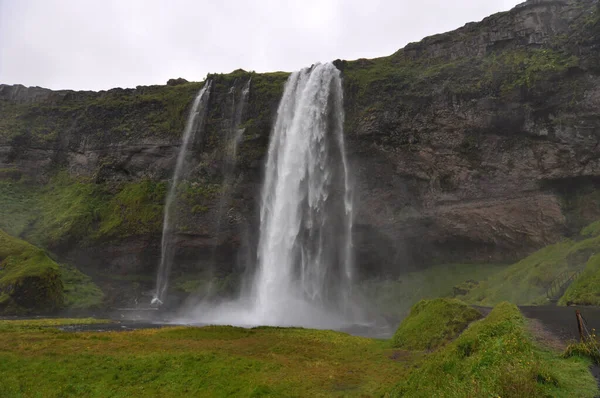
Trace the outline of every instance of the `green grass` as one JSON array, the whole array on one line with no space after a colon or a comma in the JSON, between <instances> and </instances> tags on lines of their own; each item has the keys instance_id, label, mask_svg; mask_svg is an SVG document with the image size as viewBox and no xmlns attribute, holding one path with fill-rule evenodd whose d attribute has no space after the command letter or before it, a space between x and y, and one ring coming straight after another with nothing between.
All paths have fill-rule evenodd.
<instances>
[{"instance_id":1,"label":"green grass","mask_svg":"<svg viewBox=\"0 0 600 398\"><path fill-rule=\"evenodd\" d=\"M581 231L581 235L591 237L600 236L600 220L591 224L585 228Z\"/></svg>"},{"instance_id":2,"label":"green grass","mask_svg":"<svg viewBox=\"0 0 600 398\"><path fill-rule=\"evenodd\" d=\"M30 319L8 320L0 320L0 333L17 331L20 332L47 331L49 327L58 326L80 325L101 324L111 323L111 321L106 319L86 318L45 318L41 319Z\"/></svg>"},{"instance_id":3,"label":"green grass","mask_svg":"<svg viewBox=\"0 0 600 398\"><path fill-rule=\"evenodd\" d=\"M562 358L560 354L543 348L533 343L524 318L515 306L507 303L501 303L484 319L473 323L454 341L430 355L406 378L395 387L392 396L423 397L593 397L598 393L596 382L588 369L590 361L582 358Z\"/></svg>"},{"instance_id":4,"label":"green grass","mask_svg":"<svg viewBox=\"0 0 600 398\"><path fill-rule=\"evenodd\" d=\"M400 348L410 350L417 350L434 349L457 337L470 323L483 317L480 313L459 300L441 298L432 300L423 300L415 305L407 318L403 320L393 337L392 344L395 348Z\"/></svg>"},{"instance_id":5,"label":"green grass","mask_svg":"<svg viewBox=\"0 0 600 398\"><path fill-rule=\"evenodd\" d=\"M585 341L576 343L570 343L565 350L565 352L563 355L565 358L576 357L591 359L596 365L600 365L600 345L597 340L597 337L594 335L589 339Z\"/></svg>"},{"instance_id":6,"label":"green grass","mask_svg":"<svg viewBox=\"0 0 600 398\"><path fill-rule=\"evenodd\" d=\"M577 241L566 239L556 244L545 247L490 278L473 289L461 298L467 302L487 306L492 306L500 302L505 301L520 305L537 305L547 303L546 292L547 288L555 278L565 271L575 271L583 268L592 254L600 250L600 235Z\"/></svg>"},{"instance_id":7,"label":"green grass","mask_svg":"<svg viewBox=\"0 0 600 398\"><path fill-rule=\"evenodd\" d=\"M3 397L114 397L147 396L175 397L184 396L236 396L245 397L268 396L286 397L375 396L442 397L592 397L599 391L588 368L590 360L578 355L568 358L534 344L525 321L516 307L505 303L497 306L487 318L474 322L454 341L429 354L392 349L388 341L351 336L344 333L293 328L262 327L247 329L225 326L213 326L200 328L180 327L112 333L88 332L64 332L52 327L108 321L87 319L52 319L13 321L0 321L0 370Z\"/></svg>"},{"instance_id":8,"label":"green grass","mask_svg":"<svg viewBox=\"0 0 600 398\"><path fill-rule=\"evenodd\" d=\"M184 328L180 327L119 333L67 333L38 325L5 327L8 322L0 321L0 368L3 397L58 397L73 396L106 397L154 396L170 397L191 396L276 396L287 397L358 396L381 396L406 374L410 363L420 355L408 353L400 360L390 358L393 353L386 341L350 336L344 333L300 329L268 328L245 329L229 327Z\"/></svg>"},{"instance_id":9,"label":"green grass","mask_svg":"<svg viewBox=\"0 0 600 398\"><path fill-rule=\"evenodd\" d=\"M358 287L368 302L372 303L379 313L394 319L406 317L412 306L421 300L442 297L452 297L454 293L454 288L469 280L479 281L483 282L506 269L505 265L481 264L450 264L435 266L402 275L395 280L387 279L375 279L364 281Z\"/></svg>"},{"instance_id":10,"label":"green grass","mask_svg":"<svg viewBox=\"0 0 600 398\"><path fill-rule=\"evenodd\" d=\"M568 287L565 293L559 300L559 305L567 305L571 304L600 306L600 254L596 254L590 258L583 273Z\"/></svg>"}]
</instances>

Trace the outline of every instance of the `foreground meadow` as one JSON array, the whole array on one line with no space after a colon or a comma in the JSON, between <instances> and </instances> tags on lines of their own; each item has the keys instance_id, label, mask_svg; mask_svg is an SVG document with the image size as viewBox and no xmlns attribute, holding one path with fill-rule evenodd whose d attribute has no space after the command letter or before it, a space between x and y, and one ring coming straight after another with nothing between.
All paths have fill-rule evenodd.
<instances>
[{"instance_id":1,"label":"foreground meadow","mask_svg":"<svg viewBox=\"0 0 600 398\"><path fill-rule=\"evenodd\" d=\"M0 397L51 397L74 396L108 397L155 396L168 397L191 396L365 396L380 395L390 390L421 354L407 352L400 355L385 341L356 337L339 332L298 329L270 328L245 329L230 327L211 327L197 328L175 327L127 332L65 332L50 326L57 324L70 324L71 320L46 320L42 321L0 321Z\"/></svg>"},{"instance_id":2,"label":"foreground meadow","mask_svg":"<svg viewBox=\"0 0 600 398\"><path fill-rule=\"evenodd\" d=\"M568 354L541 345L530 323L513 304L501 303L486 317L458 300L436 299L416 304L391 340L369 339L332 331L263 327L247 329L224 326L193 327L170 327L123 332L73 332L60 330L57 326L83 323L104 322L96 320L51 319L27 321L0 321L0 397L145 397L230 396L249 397L270 396L293 397L351 396L431 397L595 397L599 392L595 380L589 371L590 359L575 352Z\"/></svg>"}]
</instances>

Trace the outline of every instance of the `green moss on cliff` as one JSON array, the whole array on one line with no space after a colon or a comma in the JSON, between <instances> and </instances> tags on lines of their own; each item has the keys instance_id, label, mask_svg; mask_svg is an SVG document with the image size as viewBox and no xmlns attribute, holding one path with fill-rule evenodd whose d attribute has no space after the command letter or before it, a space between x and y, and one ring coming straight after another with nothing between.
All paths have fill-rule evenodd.
<instances>
[{"instance_id":1,"label":"green moss on cliff","mask_svg":"<svg viewBox=\"0 0 600 398\"><path fill-rule=\"evenodd\" d=\"M6 231L13 236L21 236L27 229L37 216L37 199L40 194L40 187L20 181L0 181L0 228Z\"/></svg>"},{"instance_id":2,"label":"green moss on cliff","mask_svg":"<svg viewBox=\"0 0 600 398\"><path fill-rule=\"evenodd\" d=\"M163 208L166 191L166 182L158 182L147 179L142 179L134 182L96 183L92 179L71 177L65 172L58 172L46 186L38 186L23 182L0 182L0 216L0 227L5 228L12 234L22 236L35 243L45 247L52 247L62 244L76 241L84 244L99 239L158 233L162 226Z\"/></svg>"},{"instance_id":3,"label":"green moss on cliff","mask_svg":"<svg viewBox=\"0 0 600 398\"><path fill-rule=\"evenodd\" d=\"M125 236L132 236L158 232L162 228L164 200L166 193L166 183L147 180L142 180L137 182L120 184L116 189L117 193L104 204L100 211L100 225L96 236L102 237Z\"/></svg>"},{"instance_id":4,"label":"green moss on cliff","mask_svg":"<svg viewBox=\"0 0 600 398\"><path fill-rule=\"evenodd\" d=\"M416 304L411 310L410 314L401 324L394 335L392 342L393 347L411 350L419 350L434 349L457 337L470 323L482 317L479 312L458 300L440 298L432 300L424 300Z\"/></svg>"},{"instance_id":5,"label":"green moss on cliff","mask_svg":"<svg viewBox=\"0 0 600 398\"><path fill-rule=\"evenodd\" d=\"M93 228L99 220L101 209L106 205L108 198L92 183L85 179L72 179L65 171L54 176L36 198L39 211L39 216L32 225L30 236L32 241L47 247L55 246L71 240L89 236Z\"/></svg>"},{"instance_id":6,"label":"green moss on cliff","mask_svg":"<svg viewBox=\"0 0 600 398\"><path fill-rule=\"evenodd\" d=\"M31 104L18 104L0 100L0 111L2 115L0 126L0 138L12 140L13 145L18 147L22 144L35 144L42 145L55 141L61 134L72 134L78 136L80 131L85 131L87 138L95 141L106 142L117 139L124 140L138 138L151 135L158 136L177 137L183 129L188 110L196 92L200 89L203 83L188 83L175 86L150 86L133 89L115 89L99 93L83 92L67 94L63 100Z\"/></svg>"},{"instance_id":7,"label":"green moss on cliff","mask_svg":"<svg viewBox=\"0 0 600 398\"><path fill-rule=\"evenodd\" d=\"M483 88L486 86L493 90L498 90L502 93L506 93L519 88L532 88L539 80L546 80L553 75L564 72L570 68L577 66L579 61L576 56L567 54L551 49L519 49L490 55L484 59L483 66L485 74L479 86Z\"/></svg>"}]
</instances>

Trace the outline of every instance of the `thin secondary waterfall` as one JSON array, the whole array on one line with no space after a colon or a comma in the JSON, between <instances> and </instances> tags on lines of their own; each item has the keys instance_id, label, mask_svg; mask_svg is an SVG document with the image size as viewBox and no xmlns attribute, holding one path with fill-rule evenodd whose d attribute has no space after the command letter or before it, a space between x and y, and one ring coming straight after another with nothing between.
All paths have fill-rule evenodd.
<instances>
[{"instance_id":1,"label":"thin secondary waterfall","mask_svg":"<svg viewBox=\"0 0 600 398\"><path fill-rule=\"evenodd\" d=\"M243 134L244 129L240 128L244 111L247 104L250 90L251 79L248 79L241 91L238 103L234 102L234 110L232 119L231 136L231 140L228 153L227 154L234 167L237 154L237 150Z\"/></svg>"},{"instance_id":2,"label":"thin secondary waterfall","mask_svg":"<svg viewBox=\"0 0 600 398\"><path fill-rule=\"evenodd\" d=\"M344 119L342 89L340 73L332 63L315 66L292 74L286 85L271 140L262 195L260 238L258 250L258 267L254 282L256 305L263 319L284 319L294 315L290 308L299 301L338 312L344 310L353 276L351 249L352 205L347 163L344 148L343 125Z\"/></svg>"},{"instance_id":3,"label":"thin secondary waterfall","mask_svg":"<svg viewBox=\"0 0 600 398\"><path fill-rule=\"evenodd\" d=\"M222 168L223 180L219 201L214 229L215 231L216 241L213 245L211 263L208 270L209 282L208 287L204 293L205 297L208 298L213 295L213 281L216 259L216 252L221 241L223 218L231 201L232 194L236 187L235 174L235 168L237 161L237 149L241 140L244 130L240 128L244 111L247 104L250 90L251 78L244 85L238 96L236 89L237 79L229 90L231 105L229 118L230 124L225 136Z\"/></svg>"},{"instance_id":4,"label":"thin secondary waterfall","mask_svg":"<svg viewBox=\"0 0 600 398\"><path fill-rule=\"evenodd\" d=\"M200 306L185 314L181 321L222 324L251 325L291 325L322 328L339 328L354 321L349 305L353 279L352 246L353 209L348 166L345 153L343 127L344 120L342 87L340 73L332 63L317 65L292 74L287 81L280 104L270 143L261 200L260 229L256 270L250 281L251 288L237 301L222 304L216 307Z\"/></svg>"},{"instance_id":5,"label":"thin secondary waterfall","mask_svg":"<svg viewBox=\"0 0 600 398\"><path fill-rule=\"evenodd\" d=\"M198 93L195 98L189 113L183 133L182 141L177 158L174 173L168 191L164 210L163 227L161 243L161 258L157 274L156 289L151 303L155 305L162 305L167 291L170 272L174 255L173 235L174 227L172 216L176 202L178 184L185 170L185 166L189 145L194 139L198 127L202 127L207 104L210 93L211 82L209 80Z\"/></svg>"}]
</instances>

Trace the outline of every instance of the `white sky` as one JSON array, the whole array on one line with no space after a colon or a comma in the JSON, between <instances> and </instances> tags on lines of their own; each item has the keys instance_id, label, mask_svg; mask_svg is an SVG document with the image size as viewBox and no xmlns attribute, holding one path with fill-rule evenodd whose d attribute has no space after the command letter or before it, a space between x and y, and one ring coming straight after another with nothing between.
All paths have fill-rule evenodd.
<instances>
[{"instance_id":1,"label":"white sky","mask_svg":"<svg viewBox=\"0 0 600 398\"><path fill-rule=\"evenodd\" d=\"M408 43L430 35L455 29L470 21L478 21L493 13L510 9L521 1L517 0L186 0L0 0L0 83L47 87L54 89L103 89L165 83L170 78L182 77L199 82L209 73L226 73L238 68L260 72L281 70L292 71L319 61L378 57L391 54Z\"/></svg>"}]
</instances>

